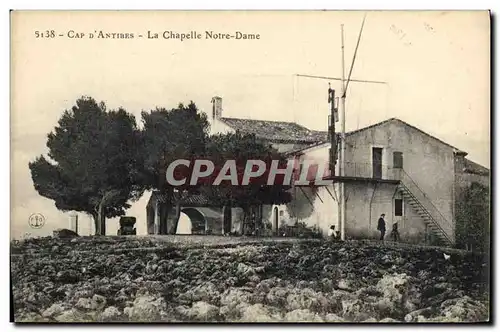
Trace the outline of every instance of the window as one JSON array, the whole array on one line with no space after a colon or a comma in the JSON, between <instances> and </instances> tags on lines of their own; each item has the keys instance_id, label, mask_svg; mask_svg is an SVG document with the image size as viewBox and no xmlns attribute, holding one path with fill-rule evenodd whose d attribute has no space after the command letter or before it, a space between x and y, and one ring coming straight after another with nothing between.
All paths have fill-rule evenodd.
<instances>
[{"instance_id":1,"label":"window","mask_svg":"<svg viewBox=\"0 0 500 332\"><path fill-rule=\"evenodd\" d=\"M395 199L395 216L403 216L403 200L401 199Z\"/></svg>"},{"instance_id":2,"label":"window","mask_svg":"<svg viewBox=\"0 0 500 332\"><path fill-rule=\"evenodd\" d=\"M393 152L393 166L394 168L398 168L402 169L403 167L403 153L401 152Z\"/></svg>"}]
</instances>

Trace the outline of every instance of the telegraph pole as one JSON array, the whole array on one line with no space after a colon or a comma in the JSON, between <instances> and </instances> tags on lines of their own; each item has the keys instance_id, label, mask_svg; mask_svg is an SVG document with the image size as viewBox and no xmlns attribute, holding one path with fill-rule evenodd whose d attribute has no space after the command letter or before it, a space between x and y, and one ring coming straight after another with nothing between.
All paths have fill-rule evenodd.
<instances>
[{"instance_id":1,"label":"telegraph pole","mask_svg":"<svg viewBox=\"0 0 500 332\"><path fill-rule=\"evenodd\" d=\"M387 84L387 82L350 79L354 65L357 52L366 16L365 14L361 28L348 77L346 82L345 75L344 46L344 28L342 23L341 28L341 67L342 73L341 78L309 75L296 74L296 76L310 78L333 80L337 80L341 81L341 94L339 104L341 119L340 144L339 163L340 177L345 176L345 141L346 107L345 107L347 88L350 82L368 83L377 84ZM339 226L342 240L345 240L345 227L346 213L345 190L344 182L341 178L340 183L340 201ZM334 114L336 111L333 106L334 102L332 98L331 87L329 90L330 95L329 100L332 99L331 114L331 119L329 125L329 131L331 136L330 140L331 144L330 158L335 155L332 151L337 149L337 143L335 133L335 119ZM330 162L330 167L333 163L333 170L331 174L334 175L335 167L335 159Z\"/></svg>"},{"instance_id":2,"label":"telegraph pole","mask_svg":"<svg viewBox=\"0 0 500 332\"><path fill-rule=\"evenodd\" d=\"M335 169L337 158L337 148L338 144L336 135L335 124L338 120L338 111L335 104L336 99L335 96L335 90L331 88L329 83L328 95L328 101L331 105L330 109L331 113L329 117L329 123L328 132L329 140L331 145L329 151L329 166L330 174L332 177L336 175Z\"/></svg>"},{"instance_id":3,"label":"telegraph pole","mask_svg":"<svg viewBox=\"0 0 500 332\"><path fill-rule=\"evenodd\" d=\"M345 109L345 100L346 96L345 73L344 48L344 26L342 23L341 28L341 93L340 105L341 113L341 134L340 161L340 175L341 177L345 176ZM346 212L345 205L345 190L344 181L340 181L340 219L339 224L341 240L345 240L345 216Z\"/></svg>"}]
</instances>

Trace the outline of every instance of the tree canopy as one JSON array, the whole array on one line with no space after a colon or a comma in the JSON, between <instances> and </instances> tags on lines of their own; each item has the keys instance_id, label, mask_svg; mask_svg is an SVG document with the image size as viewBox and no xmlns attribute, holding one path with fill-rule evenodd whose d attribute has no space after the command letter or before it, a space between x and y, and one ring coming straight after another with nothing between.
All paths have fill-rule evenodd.
<instances>
[{"instance_id":1,"label":"tree canopy","mask_svg":"<svg viewBox=\"0 0 500 332\"><path fill-rule=\"evenodd\" d=\"M244 224L248 224L252 213L252 208L264 204L282 204L290 202L291 198L290 190L290 185L283 184L282 177L278 176L275 184L271 185L267 185L267 175L264 175L261 181L251 182L247 185L241 185L234 186L228 181L222 182L220 186L205 186L201 187L201 191L208 196L211 201L221 206L233 207L241 207L244 212ZM238 182L241 184L242 175L248 160L260 160L265 162L268 168L272 160L279 160L278 168L282 169L286 168L287 162L286 158L270 145L260 140L253 134L246 134L236 131L235 133L219 134L210 137L207 146L206 153L215 164L216 169L221 169L223 165L226 161L231 159L236 161L237 170L239 171ZM252 227L262 227L262 225L253 224ZM242 225L241 233L246 233ZM225 215L224 219L231 216Z\"/></svg>"},{"instance_id":2,"label":"tree canopy","mask_svg":"<svg viewBox=\"0 0 500 332\"><path fill-rule=\"evenodd\" d=\"M179 200L175 201L174 190L180 190L189 193L194 189L190 186L176 187L169 185L166 180L166 171L169 164L178 159L186 159L190 160L204 156L209 129L209 123L205 114L199 111L196 105L192 101L189 105L179 104L177 108L170 109L158 108L149 112L142 112L142 118L143 128L140 134L141 138L141 158L142 162L141 181L145 189L158 190L165 199L160 206L160 234L165 234L169 232L175 232L176 225L167 225L168 214L173 205L181 204ZM180 215L179 205L177 209L176 214Z\"/></svg>"},{"instance_id":3,"label":"tree canopy","mask_svg":"<svg viewBox=\"0 0 500 332\"><path fill-rule=\"evenodd\" d=\"M477 182L472 182L470 186L465 189L460 195L456 213L456 242L458 246L463 248L470 247L474 250L488 250L490 238L490 197L489 188Z\"/></svg>"},{"instance_id":4,"label":"tree canopy","mask_svg":"<svg viewBox=\"0 0 500 332\"><path fill-rule=\"evenodd\" d=\"M53 200L59 210L84 212L93 216L97 234L105 234L105 217L109 218L124 215L126 209L130 207L129 201L139 198L143 192L142 186L138 183L137 160L139 137L134 116L121 109L108 111L104 102L98 103L91 97L81 97L71 109L64 111L54 130L48 134L47 146L49 150L47 157L41 155L29 164L35 189L42 196Z\"/></svg>"},{"instance_id":5,"label":"tree canopy","mask_svg":"<svg viewBox=\"0 0 500 332\"><path fill-rule=\"evenodd\" d=\"M249 207L262 204L281 204L290 202L289 185L255 183L245 186L222 185L216 186L198 184L175 187L166 182L166 169L173 160L184 159L193 161L199 158L212 160L218 170L228 160L235 160L241 173L249 159L263 160L269 165L272 160L279 160L279 168L286 168L286 159L268 144L258 139L253 135L243 134L239 132L209 136L209 123L205 114L199 111L193 102L187 105L181 104L172 109L158 108L141 114L142 129L138 128L134 116L123 109L107 110L105 102L97 103L92 97L81 97L71 109L64 111L53 131L48 134L47 146L49 150L47 156L39 156L29 164L35 189L42 196L53 200L59 210L84 212L93 216L97 234L105 234L105 219L123 215L130 206L129 202L136 200L147 190L157 190L166 198L160 202L160 234L175 232L176 222L168 228L167 217L174 205L178 219L183 198L194 192L201 192L208 196L214 205L224 206L235 205L242 207L247 213Z\"/></svg>"}]
</instances>

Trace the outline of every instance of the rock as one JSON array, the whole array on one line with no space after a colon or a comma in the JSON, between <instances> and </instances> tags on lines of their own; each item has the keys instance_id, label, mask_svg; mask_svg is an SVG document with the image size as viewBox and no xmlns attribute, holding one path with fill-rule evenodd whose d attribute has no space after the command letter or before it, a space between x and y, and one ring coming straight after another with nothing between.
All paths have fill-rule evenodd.
<instances>
[{"instance_id":1,"label":"rock","mask_svg":"<svg viewBox=\"0 0 500 332\"><path fill-rule=\"evenodd\" d=\"M350 285L349 285L348 281L347 281L343 279L342 279L338 282L338 286L337 287L342 290L348 290L350 289Z\"/></svg>"},{"instance_id":2,"label":"rock","mask_svg":"<svg viewBox=\"0 0 500 332\"><path fill-rule=\"evenodd\" d=\"M324 320L326 322L344 322L344 319L342 317L338 316L337 315L332 313L329 313L325 315Z\"/></svg>"},{"instance_id":3,"label":"rock","mask_svg":"<svg viewBox=\"0 0 500 332\"><path fill-rule=\"evenodd\" d=\"M242 311L242 316L239 322L273 322L280 321L280 317L276 314L272 315L267 308L260 303L256 304L249 306L245 307Z\"/></svg>"},{"instance_id":4,"label":"rock","mask_svg":"<svg viewBox=\"0 0 500 332\"><path fill-rule=\"evenodd\" d=\"M478 301L471 299L468 295L460 298L450 299L443 302L440 307L440 316L443 316L449 319L466 322L475 322L486 321L489 319L488 308L485 304Z\"/></svg>"},{"instance_id":5,"label":"rock","mask_svg":"<svg viewBox=\"0 0 500 332\"><path fill-rule=\"evenodd\" d=\"M133 303L132 307L128 307L124 309L124 313L128 316L130 321L135 322L135 321L140 322L140 321L151 322L159 321L161 317L162 312L165 307L165 304L162 298L155 298L151 296L140 296L135 299Z\"/></svg>"},{"instance_id":6,"label":"rock","mask_svg":"<svg viewBox=\"0 0 500 332\"><path fill-rule=\"evenodd\" d=\"M88 288L83 288L82 286L82 288L76 291L73 298L77 301L81 298L91 298L94 294L94 289Z\"/></svg>"},{"instance_id":7,"label":"rock","mask_svg":"<svg viewBox=\"0 0 500 332\"><path fill-rule=\"evenodd\" d=\"M243 263L239 263L237 266L237 268L236 273L244 277L248 277L256 273L254 268L253 268L250 266Z\"/></svg>"},{"instance_id":8,"label":"rock","mask_svg":"<svg viewBox=\"0 0 500 332\"><path fill-rule=\"evenodd\" d=\"M55 317L55 320L59 322L90 322L94 321L93 317L86 315L80 311L74 308L63 312L59 315Z\"/></svg>"},{"instance_id":9,"label":"rock","mask_svg":"<svg viewBox=\"0 0 500 332\"><path fill-rule=\"evenodd\" d=\"M303 289L295 289L287 296L286 301L287 301L286 308L291 311L298 309L306 309L316 311L328 311L329 307L329 301L320 293L318 293L313 290L309 288Z\"/></svg>"},{"instance_id":10,"label":"rock","mask_svg":"<svg viewBox=\"0 0 500 332\"><path fill-rule=\"evenodd\" d=\"M33 323L46 322L50 322L49 318L42 317L42 316L34 312L28 312L30 313L22 314L15 318L15 323Z\"/></svg>"},{"instance_id":11,"label":"rock","mask_svg":"<svg viewBox=\"0 0 500 332\"><path fill-rule=\"evenodd\" d=\"M113 306L109 306L111 307L108 307L101 313L100 318L101 321L119 321L122 316L120 310Z\"/></svg>"},{"instance_id":12,"label":"rock","mask_svg":"<svg viewBox=\"0 0 500 332\"><path fill-rule=\"evenodd\" d=\"M75 305L76 308L85 309L89 310L92 309L92 300L89 298L79 298L76 304Z\"/></svg>"},{"instance_id":13,"label":"rock","mask_svg":"<svg viewBox=\"0 0 500 332\"><path fill-rule=\"evenodd\" d=\"M288 252L288 257L294 259L298 258L299 256L300 258L300 254L296 251L294 250L290 250L289 254Z\"/></svg>"},{"instance_id":14,"label":"rock","mask_svg":"<svg viewBox=\"0 0 500 332\"><path fill-rule=\"evenodd\" d=\"M257 284L260 282L260 277L257 275L251 275L248 279L248 280L256 285Z\"/></svg>"},{"instance_id":15,"label":"rock","mask_svg":"<svg viewBox=\"0 0 500 332\"><path fill-rule=\"evenodd\" d=\"M148 262L145 268L145 273L147 274L151 274L155 273L158 268L158 265L149 261Z\"/></svg>"},{"instance_id":16,"label":"rock","mask_svg":"<svg viewBox=\"0 0 500 332\"><path fill-rule=\"evenodd\" d=\"M417 290L412 287L412 279L405 274L399 274L395 273L391 275L386 275L376 284L375 289L384 295L383 296L376 305L381 311L383 315L393 316L398 315L405 311L407 312L415 310L419 302L420 294Z\"/></svg>"},{"instance_id":17,"label":"rock","mask_svg":"<svg viewBox=\"0 0 500 332\"><path fill-rule=\"evenodd\" d=\"M355 298L346 298L341 300L342 312L343 317L347 318L351 318L357 315L360 311L362 307L362 303L359 299Z\"/></svg>"},{"instance_id":18,"label":"rock","mask_svg":"<svg viewBox=\"0 0 500 332\"><path fill-rule=\"evenodd\" d=\"M216 287L212 282L205 282L195 287L190 289L186 292L179 295L177 299L181 304L190 304L194 302L203 301L209 303L215 303L219 300L221 296Z\"/></svg>"},{"instance_id":19,"label":"rock","mask_svg":"<svg viewBox=\"0 0 500 332\"><path fill-rule=\"evenodd\" d=\"M95 294L92 298L91 303L91 305L92 309L97 310L101 310L106 306L106 302L107 302L105 297L100 295Z\"/></svg>"},{"instance_id":20,"label":"rock","mask_svg":"<svg viewBox=\"0 0 500 332\"><path fill-rule=\"evenodd\" d=\"M213 321L218 317L219 311L218 307L202 301L200 301L193 304L192 308L187 312L187 316L191 319L198 321L208 322Z\"/></svg>"},{"instance_id":21,"label":"rock","mask_svg":"<svg viewBox=\"0 0 500 332\"><path fill-rule=\"evenodd\" d=\"M389 317L388 317L386 318L385 318L379 321L379 323L388 323L401 322L399 321L394 319Z\"/></svg>"},{"instance_id":22,"label":"rock","mask_svg":"<svg viewBox=\"0 0 500 332\"><path fill-rule=\"evenodd\" d=\"M290 322L323 322L323 319L317 314L310 311L306 309L298 309L287 313L284 318L285 321Z\"/></svg>"},{"instance_id":23,"label":"rock","mask_svg":"<svg viewBox=\"0 0 500 332\"><path fill-rule=\"evenodd\" d=\"M57 229L53 231L53 237L55 238L64 239L68 239L78 237L80 236L75 232L71 230L60 228L62 229Z\"/></svg>"},{"instance_id":24,"label":"rock","mask_svg":"<svg viewBox=\"0 0 500 332\"><path fill-rule=\"evenodd\" d=\"M74 283L78 282L80 278L80 274L77 271L73 270L67 270L63 271L59 271L56 275L57 282L58 281L66 283Z\"/></svg>"},{"instance_id":25,"label":"rock","mask_svg":"<svg viewBox=\"0 0 500 332\"><path fill-rule=\"evenodd\" d=\"M252 294L248 292L242 291L241 289L235 288L231 288L227 290L221 295L220 301L221 305L233 306L233 307L242 302L246 303L250 302L250 299Z\"/></svg>"},{"instance_id":26,"label":"rock","mask_svg":"<svg viewBox=\"0 0 500 332\"><path fill-rule=\"evenodd\" d=\"M258 266L253 270L257 273L263 273L265 270L265 266Z\"/></svg>"},{"instance_id":27,"label":"rock","mask_svg":"<svg viewBox=\"0 0 500 332\"><path fill-rule=\"evenodd\" d=\"M443 282L442 283L438 283L433 286L435 287L433 288L440 289L444 290L453 288L453 285L451 283Z\"/></svg>"},{"instance_id":28,"label":"rock","mask_svg":"<svg viewBox=\"0 0 500 332\"><path fill-rule=\"evenodd\" d=\"M425 307L427 308L422 308L408 313L407 315L411 316L413 320L419 316L428 317L430 317L432 313L432 308L430 307Z\"/></svg>"},{"instance_id":29,"label":"rock","mask_svg":"<svg viewBox=\"0 0 500 332\"><path fill-rule=\"evenodd\" d=\"M370 317L366 319L361 322L365 323L378 322L377 319L373 318L374 317Z\"/></svg>"},{"instance_id":30,"label":"rock","mask_svg":"<svg viewBox=\"0 0 500 332\"><path fill-rule=\"evenodd\" d=\"M49 318L49 317L53 317L62 313L65 309L64 305L60 303L55 303L52 305L42 313L42 317Z\"/></svg>"}]
</instances>

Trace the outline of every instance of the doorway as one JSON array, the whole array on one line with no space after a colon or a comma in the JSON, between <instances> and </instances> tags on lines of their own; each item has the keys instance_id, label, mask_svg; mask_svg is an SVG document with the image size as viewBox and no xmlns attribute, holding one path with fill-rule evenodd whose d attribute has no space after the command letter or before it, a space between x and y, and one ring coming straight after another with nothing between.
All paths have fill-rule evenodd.
<instances>
[{"instance_id":1,"label":"doorway","mask_svg":"<svg viewBox=\"0 0 500 332\"><path fill-rule=\"evenodd\" d=\"M382 153L383 149L374 147L372 149L372 168L373 172L372 177L377 179L381 179L382 177Z\"/></svg>"}]
</instances>

